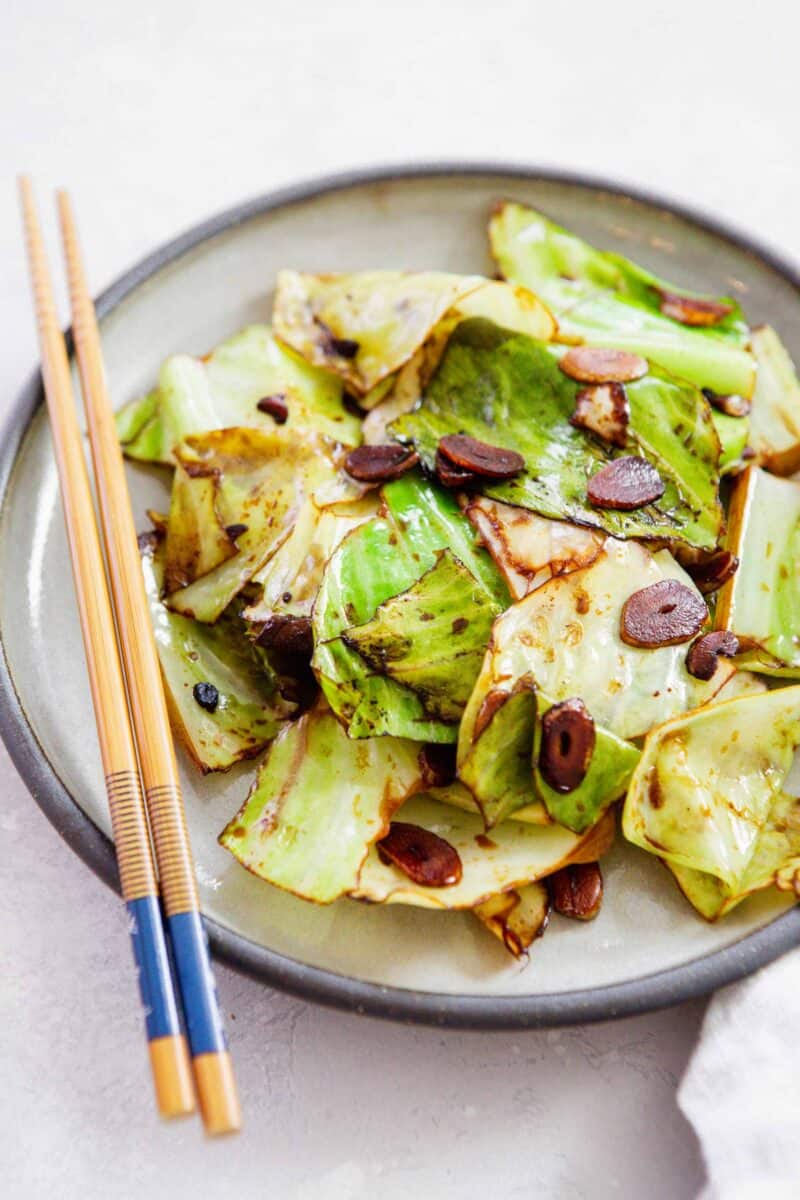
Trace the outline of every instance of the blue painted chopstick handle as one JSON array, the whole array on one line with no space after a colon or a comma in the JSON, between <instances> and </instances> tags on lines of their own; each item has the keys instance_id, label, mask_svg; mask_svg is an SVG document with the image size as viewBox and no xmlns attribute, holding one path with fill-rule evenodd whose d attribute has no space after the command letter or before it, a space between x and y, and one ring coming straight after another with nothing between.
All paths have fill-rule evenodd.
<instances>
[{"instance_id":1,"label":"blue painted chopstick handle","mask_svg":"<svg viewBox=\"0 0 800 1200\"><path fill-rule=\"evenodd\" d=\"M204 924L200 915L196 881L179 782L175 780L146 788L147 808L154 840L160 876L161 891L192 1058L211 1053L224 1053L227 1048Z\"/></svg>"},{"instance_id":2,"label":"blue painted chopstick handle","mask_svg":"<svg viewBox=\"0 0 800 1200\"><path fill-rule=\"evenodd\" d=\"M191 1056L227 1051L227 1043L213 973L211 967L207 936L201 915L196 909L173 914L167 920L183 1002Z\"/></svg>"},{"instance_id":3,"label":"blue painted chopstick handle","mask_svg":"<svg viewBox=\"0 0 800 1200\"><path fill-rule=\"evenodd\" d=\"M126 906L130 920L130 932L138 975L140 992L144 1010L148 1040L170 1036L179 1036L183 1031L180 1011L177 1000L170 953L165 933L160 903L157 896L150 895L126 902Z\"/></svg>"}]
</instances>

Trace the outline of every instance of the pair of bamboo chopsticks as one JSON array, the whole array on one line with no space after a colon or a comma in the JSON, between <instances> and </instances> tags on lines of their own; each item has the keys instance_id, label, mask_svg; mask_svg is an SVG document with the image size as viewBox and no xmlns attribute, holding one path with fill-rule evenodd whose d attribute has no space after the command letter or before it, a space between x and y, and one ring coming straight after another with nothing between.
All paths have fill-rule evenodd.
<instances>
[{"instance_id":1,"label":"pair of bamboo chopsticks","mask_svg":"<svg viewBox=\"0 0 800 1200\"><path fill-rule=\"evenodd\" d=\"M70 197L62 190L57 197L73 320L73 331L86 413L113 605L112 609L75 404L65 342L58 321L48 263L30 180L19 180L24 226L42 359L44 383L58 469L71 558L122 889L129 914L158 1109L164 1118L190 1114L195 1107L192 1073L206 1132L217 1134L237 1131L242 1121L202 922L177 768L155 642L152 633L124 468L107 391L97 318L86 283ZM151 851L151 834L158 871L158 881Z\"/></svg>"}]
</instances>

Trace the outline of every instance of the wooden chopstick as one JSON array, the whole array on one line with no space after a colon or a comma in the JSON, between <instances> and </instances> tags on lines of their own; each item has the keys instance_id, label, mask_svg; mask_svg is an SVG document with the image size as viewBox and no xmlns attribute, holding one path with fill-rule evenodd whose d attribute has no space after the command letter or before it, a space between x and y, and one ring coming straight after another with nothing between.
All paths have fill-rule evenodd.
<instances>
[{"instance_id":1,"label":"wooden chopstick","mask_svg":"<svg viewBox=\"0 0 800 1200\"><path fill-rule=\"evenodd\" d=\"M19 183L27 250L42 358L44 383L62 495L66 527L123 896L130 916L131 937L145 1013L150 1059L159 1113L166 1118L193 1113L195 1104L187 1050L165 936L123 676L75 403L64 337L58 323L50 275L30 179L22 178Z\"/></svg>"},{"instance_id":2,"label":"wooden chopstick","mask_svg":"<svg viewBox=\"0 0 800 1200\"><path fill-rule=\"evenodd\" d=\"M240 1108L211 967L207 940L200 912L194 869L157 650L151 624L123 460L107 390L100 338L94 307L86 283L75 220L68 194L58 192L58 207L69 286L76 351L86 412L100 513L125 674L167 922L185 1014L196 1085L206 1131L215 1134L235 1132L242 1126Z\"/></svg>"}]
</instances>

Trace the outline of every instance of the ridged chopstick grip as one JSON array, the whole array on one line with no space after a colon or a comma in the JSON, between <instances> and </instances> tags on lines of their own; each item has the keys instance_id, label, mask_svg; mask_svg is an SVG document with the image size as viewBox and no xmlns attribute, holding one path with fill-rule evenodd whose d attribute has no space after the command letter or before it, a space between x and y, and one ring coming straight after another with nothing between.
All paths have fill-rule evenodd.
<instances>
[{"instance_id":1,"label":"ridged chopstick grip","mask_svg":"<svg viewBox=\"0 0 800 1200\"><path fill-rule=\"evenodd\" d=\"M59 191L58 204L73 316L73 331L86 411L100 512L123 659L161 887L182 998L201 1109L208 1133L232 1133L240 1128L241 1116L198 898L194 868L157 649L151 623L123 460L108 392L96 315L86 281L75 220L68 195Z\"/></svg>"},{"instance_id":2,"label":"ridged chopstick grip","mask_svg":"<svg viewBox=\"0 0 800 1200\"><path fill-rule=\"evenodd\" d=\"M117 642L74 398L64 338L58 322L50 276L30 180L21 179L20 188L26 242L42 358L42 366L82 634L103 765L122 892L129 916L132 946L137 969L158 1108L165 1118L194 1112L194 1098L188 1058L160 908L150 842Z\"/></svg>"}]
</instances>

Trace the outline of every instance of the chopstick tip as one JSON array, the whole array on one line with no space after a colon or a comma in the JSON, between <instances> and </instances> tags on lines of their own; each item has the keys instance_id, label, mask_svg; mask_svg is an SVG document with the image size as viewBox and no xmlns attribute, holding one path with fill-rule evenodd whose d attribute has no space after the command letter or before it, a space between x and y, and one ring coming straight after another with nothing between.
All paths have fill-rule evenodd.
<instances>
[{"instance_id":1,"label":"chopstick tip","mask_svg":"<svg viewBox=\"0 0 800 1200\"><path fill-rule=\"evenodd\" d=\"M196 1107L187 1043L183 1035L169 1035L149 1041L149 1050L152 1074L155 1084L157 1104L160 1115L165 1119L178 1118L192 1114Z\"/></svg>"},{"instance_id":2,"label":"chopstick tip","mask_svg":"<svg viewBox=\"0 0 800 1200\"><path fill-rule=\"evenodd\" d=\"M210 1136L221 1136L238 1133L242 1125L241 1111L230 1056L227 1051L201 1053L193 1058L194 1073L201 1113L206 1133Z\"/></svg>"}]
</instances>

